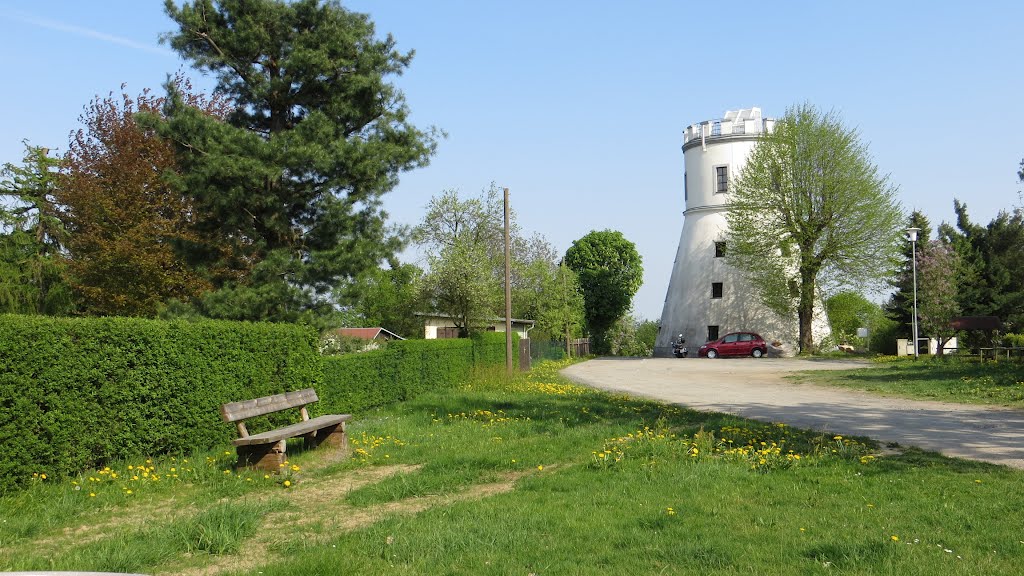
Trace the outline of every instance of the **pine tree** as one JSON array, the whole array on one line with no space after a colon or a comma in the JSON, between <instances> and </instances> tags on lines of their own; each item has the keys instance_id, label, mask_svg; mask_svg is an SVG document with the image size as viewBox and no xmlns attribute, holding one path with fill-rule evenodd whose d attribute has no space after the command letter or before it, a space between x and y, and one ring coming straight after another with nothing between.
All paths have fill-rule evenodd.
<instances>
[{"instance_id":1,"label":"pine tree","mask_svg":"<svg viewBox=\"0 0 1024 576\"><path fill-rule=\"evenodd\" d=\"M898 274L894 280L889 283L896 290L884 305L885 314L900 326L899 334L908 338L912 337L913 307L913 267L912 252L915 248L908 240L901 248L902 260ZM931 225L927 217L920 211L914 210L907 219L907 228L919 228L916 248L920 249L930 241L931 231Z\"/></svg>"},{"instance_id":2,"label":"pine tree","mask_svg":"<svg viewBox=\"0 0 1024 576\"><path fill-rule=\"evenodd\" d=\"M50 156L47 148L32 146L27 144L22 167L6 163L0 172L0 267L0 312L28 314L66 314L73 311L74 303L66 279L66 262L63 252L63 244L66 238L64 227L54 214L54 193L56 189L56 167L60 161Z\"/></svg>"},{"instance_id":3,"label":"pine tree","mask_svg":"<svg viewBox=\"0 0 1024 576\"><path fill-rule=\"evenodd\" d=\"M218 77L217 92L239 106L225 124L183 105L172 89L159 130L175 144L183 172L175 183L194 198L200 231L220 231L231 243L228 262L215 255L198 253L191 256L238 268L244 277L219 283L218 290L203 301L204 313L227 318L290 320L330 310L330 291L344 279L350 279L377 265L400 248L399 238L387 225L380 198L397 184L400 173L426 164L436 148L436 131L421 131L410 123L403 94L386 80L409 67L413 54L396 51L394 38L377 39L369 17L345 10L338 2L261 0L196 0L180 6L168 0L164 9L180 28L165 37L173 49L203 71Z\"/></svg>"}]
</instances>

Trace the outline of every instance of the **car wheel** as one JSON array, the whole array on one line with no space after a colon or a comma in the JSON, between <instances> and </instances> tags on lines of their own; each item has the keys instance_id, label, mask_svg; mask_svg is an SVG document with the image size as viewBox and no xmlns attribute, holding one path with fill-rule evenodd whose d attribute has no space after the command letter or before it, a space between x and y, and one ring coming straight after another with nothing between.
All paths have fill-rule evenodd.
<instances>
[{"instance_id":1,"label":"car wheel","mask_svg":"<svg viewBox=\"0 0 1024 576\"><path fill-rule=\"evenodd\" d=\"M763 355L762 349L756 348L752 351L752 356L755 358L761 358Z\"/></svg>"},{"instance_id":2,"label":"car wheel","mask_svg":"<svg viewBox=\"0 0 1024 576\"><path fill-rule=\"evenodd\" d=\"M717 351L713 349L709 349L707 352L707 358L712 359L714 359L718 357L718 355Z\"/></svg>"}]
</instances>

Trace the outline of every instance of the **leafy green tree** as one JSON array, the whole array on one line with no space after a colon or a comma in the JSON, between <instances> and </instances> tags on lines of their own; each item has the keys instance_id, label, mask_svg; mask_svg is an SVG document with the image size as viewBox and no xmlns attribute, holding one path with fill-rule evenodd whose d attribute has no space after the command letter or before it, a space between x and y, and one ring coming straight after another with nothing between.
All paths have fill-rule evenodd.
<instances>
[{"instance_id":1,"label":"leafy green tree","mask_svg":"<svg viewBox=\"0 0 1024 576\"><path fill-rule=\"evenodd\" d=\"M660 322L653 320L643 320L638 321L636 329L637 339L648 351L648 356L653 352L657 335L660 329Z\"/></svg>"},{"instance_id":2,"label":"leafy green tree","mask_svg":"<svg viewBox=\"0 0 1024 576\"><path fill-rule=\"evenodd\" d=\"M592 348L596 353L607 353L611 350L606 334L619 319L629 311L632 299L642 282L642 259L633 243L628 240L619 231L605 230L591 232L574 242L566 253L565 262L578 276L584 299L586 325L593 339Z\"/></svg>"},{"instance_id":3,"label":"leafy green tree","mask_svg":"<svg viewBox=\"0 0 1024 576\"><path fill-rule=\"evenodd\" d=\"M428 270L419 285L423 302L435 311L449 316L464 335L480 329L489 320L503 315L504 282L504 206L496 186L492 185L478 197L463 199L456 190L447 190L430 201L422 221L413 230L413 240L427 251ZM510 226L515 231L514 217L510 215Z\"/></svg>"},{"instance_id":4,"label":"leafy green tree","mask_svg":"<svg viewBox=\"0 0 1024 576\"><path fill-rule=\"evenodd\" d=\"M630 313L620 317L605 334L605 338L608 348L608 354L615 356L629 356L640 357L649 356L651 351L639 340L637 332L637 321Z\"/></svg>"},{"instance_id":5,"label":"leafy green tree","mask_svg":"<svg viewBox=\"0 0 1024 576\"><path fill-rule=\"evenodd\" d=\"M430 201L422 221L413 230L413 240L425 250L429 268L420 284L424 302L436 311L450 315L464 333L472 332L495 318L504 316L504 201L499 189L493 183L477 197L462 198L457 190L447 190ZM510 210L511 289L513 317L537 320L545 308L545 294L557 272L557 252L543 236L536 234L528 238L524 237L517 223L514 210Z\"/></svg>"},{"instance_id":6,"label":"leafy green tree","mask_svg":"<svg viewBox=\"0 0 1024 576\"><path fill-rule=\"evenodd\" d=\"M216 93L238 105L225 123L183 104L181 95L170 87L163 119L148 118L175 146L182 172L171 181L193 197L199 231L218 231L230 240L227 257L197 249L189 255L192 260L237 271L236 278L216 279L215 290L202 303L203 312L213 316L241 319L293 320L331 313L330 293L335 286L379 265L401 247L399 234L387 226L380 199L396 185L401 172L426 165L436 148L436 130L421 131L410 123L404 95L388 81L408 68L414 54L398 52L394 38L378 39L369 17L344 9L337 1L299 0L195 0L178 5L172 0L165 0L165 10L179 27L163 39L185 59L218 78Z\"/></svg>"},{"instance_id":7,"label":"leafy green tree","mask_svg":"<svg viewBox=\"0 0 1024 576\"><path fill-rule=\"evenodd\" d=\"M960 315L960 307L957 297L959 292L960 264L959 258L951 245L938 240L934 240L921 245L917 255L919 333L927 337L935 337L938 342L938 349L942 351L946 342L956 334L950 323L953 318Z\"/></svg>"},{"instance_id":8,"label":"leafy green tree","mask_svg":"<svg viewBox=\"0 0 1024 576\"><path fill-rule=\"evenodd\" d=\"M577 275L563 261L559 264L554 275L546 279L541 292L539 311L535 317L539 331L564 338L567 354L571 355L570 341L579 335L584 323L584 301Z\"/></svg>"},{"instance_id":9,"label":"leafy green tree","mask_svg":"<svg viewBox=\"0 0 1024 576\"><path fill-rule=\"evenodd\" d=\"M71 291L66 280L66 260L63 254L63 245L67 237L64 227L55 214L54 205L58 160L50 156L47 148L31 146L26 143L23 165L5 164L0 171L0 312L57 315L70 313L74 307Z\"/></svg>"},{"instance_id":10,"label":"leafy green tree","mask_svg":"<svg viewBox=\"0 0 1024 576\"><path fill-rule=\"evenodd\" d=\"M912 334L913 308L913 253L915 247L905 237L901 249L901 261L899 271L895 278L889 283L895 290L884 306L885 311L889 318L898 323L901 337L910 338ZM919 228L917 246L923 246L929 242L932 228L930 222L922 212L914 210L906 221L906 228Z\"/></svg>"},{"instance_id":11,"label":"leafy green tree","mask_svg":"<svg viewBox=\"0 0 1024 576\"><path fill-rule=\"evenodd\" d=\"M339 300L349 308L354 315L351 319L365 327L383 327L405 338L421 338L423 334L423 324L415 315L422 310L417 285L423 274L423 270L412 264L401 264L393 259L388 268L375 268L365 273L343 289Z\"/></svg>"},{"instance_id":12,"label":"leafy green tree","mask_svg":"<svg viewBox=\"0 0 1024 576\"><path fill-rule=\"evenodd\" d=\"M193 246L215 252L223 237L200 235L195 229L196 212L191 198L165 183L163 174L177 170L173 146L150 129L145 131L136 121L136 112L159 114L164 99L145 91L135 99L125 93L91 101L81 118L83 128L73 134L69 149L63 160L55 199L59 206L59 217L69 232L66 244L73 287L81 302L83 312L96 315L155 316L162 305L174 298L185 303L211 289L208 270L197 270L183 255L183 248ZM188 81L180 75L171 80L187 104L215 117L224 117L231 109L229 102L193 93Z\"/></svg>"},{"instance_id":13,"label":"leafy green tree","mask_svg":"<svg viewBox=\"0 0 1024 576\"><path fill-rule=\"evenodd\" d=\"M799 326L800 353L813 351L812 321L816 302L822 293L852 286L866 288L881 287L895 270L901 235L899 224L902 217L893 186L877 170L856 131L845 127L833 113L823 114L809 104L790 108L771 130L760 137L735 183L728 206L727 261L746 274L766 306L783 316L797 315Z\"/></svg>"},{"instance_id":14,"label":"leafy green tree","mask_svg":"<svg viewBox=\"0 0 1024 576\"><path fill-rule=\"evenodd\" d=\"M556 284L559 279L559 268L560 254L543 235L535 234L525 239L517 228L511 239L511 288L513 317L537 320L547 306L548 299L552 297L551 290L561 290ZM578 283L573 285L578 289Z\"/></svg>"},{"instance_id":15,"label":"leafy green tree","mask_svg":"<svg viewBox=\"0 0 1024 576\"><path fill-rule=\"evenodd\" d=\"M879 305L869 300L859 293L854 291L844 291L830 297L825 301L826 312L830 323L833 339L839 344L846 343L870 348L868 340L856 336L858 328L866 328L869 332L869 338L873 338L876 331L885 323L885 314Z\"/></svg>"}]
</instances>

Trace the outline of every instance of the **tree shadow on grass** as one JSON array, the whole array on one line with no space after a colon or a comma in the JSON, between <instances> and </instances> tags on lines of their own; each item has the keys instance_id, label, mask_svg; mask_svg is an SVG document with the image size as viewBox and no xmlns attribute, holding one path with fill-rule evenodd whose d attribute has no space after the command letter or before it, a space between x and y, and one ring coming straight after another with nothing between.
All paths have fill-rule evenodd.
<instances>
[{"instance_id":1,"label":"tree shadow on grass","mask_svg":"<svg viewBox=\"0 0 1024 576\"><path fill-rule=\"evenodd\" d=\"M906 447L897 453L888 455L877 459L864 471L864 475L874 475L902 473L908 470L922 468L939 468L952 473L961 474L978 475L1010 472L1006 467L990 463L958 458L951 458L936 452L924 450L916 447Z\"/></svg>"},{"instance_id":2,"label":"tree shadow on grass","mask_svg":"<svg viewBox=\"0 0 1024 576\"><path fill-rule=\"evenodd\" d=\"M892 365L878 365L862 369L842 372L842 379L865 383L891 383L895 377L907 382L920 382L939 381L958 382L964 379L991 379L991 385L1012 385L1024 377L1024 363L974 363L951 359L931 359L913 363L903 363ZM807 371L799 373L801 377L811 379L822 376L819 372Z\"/></svg>"},{"instance_id":3,"label":"tree shadow on grass","mask_svg":"<svg viewBox=\"0 0 1024 576\"><path fill-rule=\"evenodd\" d=\"M826 566L838 569L851 569L856 568L879 567L894 554L894 542L881 542L872 540L858 541L839 540L810 547L803 552L804 556Z\"/></svg>"},{"instance_id":4,"label":"tree shadow on grass","mask_svg":"<svg viewBox=\"0 0 1024 576\"><path fill-rule=\"evenodd\" d=\"M702 412L651 401L597 393L586 393L577 395L525 395L514 400L502 399L491 399L478 395L454 394L441 398L437 396L416 398L407 405L409 411L426 411L436 414L472 413L479 410L495 412L501 411L510 418L528 418L543 429L548 427L573 428L597 424L623 427L654 426L657 421L676 432L691 433L703 428L718 428L744 420L727 414Z\"/></svg>"}]
</instances>

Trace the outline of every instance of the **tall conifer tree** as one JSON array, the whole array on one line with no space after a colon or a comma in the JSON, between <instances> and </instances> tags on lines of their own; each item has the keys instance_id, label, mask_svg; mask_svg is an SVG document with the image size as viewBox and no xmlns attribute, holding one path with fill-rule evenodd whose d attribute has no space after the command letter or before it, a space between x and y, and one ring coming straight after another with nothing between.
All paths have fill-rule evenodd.
<instances>
[{"instance_id":1,"label":"tall conifer tree","mask_svg":"<svg viewBox=\"0 0 1024 576\"><path fill-rule=\"evenodd\" d=\"M299 0L195 0L179 6L167 0L165 10L180 28L164 38L182 57L218 78L217 91L239 106L225 123L196 112L171 91L160 131L175 143L183 170L176 182L194 198L200 228L217 229L232 242L233 264L246 271L242 280L224 282L203 302L206 315L243 319L291 320L328 308L330 291L341 279L354 277L398 251L401 242L387 225L380 198L397 184L399 173L427 164L436 147L436 130L420 131L410 123L403 94L387 81L407 69L414 54L396 51L394 38L378 39L368 16L347 11L337 1ZM215 258L214 254L192 256Z\"/></svg>"},{"instance_id":2,"label":"tall conifer tree","mask_svg":"<svg viewBox=\"0 0 1024 576\"><path fill-rule=\"evenodd\" d=\"M899 334L908 338L912 336L913 302L913 269L912 252L915 248L908 240L901 247L902 259L898 275L889 283L895 290L884 306L887 316L899 324ZM907 219L907 228L914 227L919 229L916 249L920 250L930 241L932 227L927 217L920 211L914 210Z\"/></svg>"}]
</instances>

